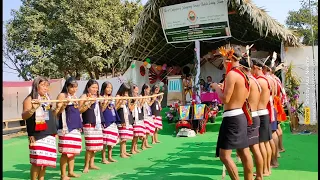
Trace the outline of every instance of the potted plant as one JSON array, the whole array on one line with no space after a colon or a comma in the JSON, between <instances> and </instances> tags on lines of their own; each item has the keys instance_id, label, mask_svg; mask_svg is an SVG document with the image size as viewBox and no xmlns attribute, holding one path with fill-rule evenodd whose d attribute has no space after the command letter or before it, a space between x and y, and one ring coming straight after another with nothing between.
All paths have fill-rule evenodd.
<instances>
[{"instance_id":1,"label":"potted plant","mask_svg":"<svg viewBox=\"0 0 320 180\"><path fill-rule=\"evenodd\" d=\"M292 61L286 70L285 77L285 88L288 100L287 107L290 118L290 127L294 130L296 130L298 126L299 118L299 117L303 117L304 113L303 106L303 102L298 101L300 93L299 88L301 81L301 80L298 76L293 70L293 66Z\"/></svg>"}]
</instances>

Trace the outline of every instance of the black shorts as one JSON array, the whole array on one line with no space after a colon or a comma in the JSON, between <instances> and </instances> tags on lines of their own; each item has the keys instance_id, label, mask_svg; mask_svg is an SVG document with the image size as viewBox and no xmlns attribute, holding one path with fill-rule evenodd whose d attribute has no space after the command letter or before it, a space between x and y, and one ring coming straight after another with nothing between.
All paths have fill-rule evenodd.
<instances>
[{"instance_id":1,"label":"black shorts","mask_svg":"<svg viewBox=\"0 0 320 180\"><path fill-rule=\"evenodd\" d=\"M253 123L252 125L247 127L247 131L248 139L249 146L256 144L259 144L259 133L260 123L260 119L257 113L258 112L252 112L252 117Z\"/></svg>"},{"instance_id":2,"label":"black shorts","mask_svg":"<svg viewBox=\"0 0 320 180\"><path fill-rule=\"evenodd\" d=\"M223 118L220 128L216 150L216 157L219 157L219 153L220 149L230 150L235 149L240 149L249 147L248 141L247 130L247 120L245 115L242 110L243 109L233 109L235 110L230 110L224 111Z\"/></svg>"},{"instance_id":3,"label":"black shorts","mask_svg":"<svg viewBox=\"0 0 320 180\"><path fill-rule=\"evenodd\" d=\"M263 110L259 110L258 112L260 120L259 137L259 142L266 142L272 139L272 130L270 121L270 117L267 109Z\"/></svg>"}]
</instances>

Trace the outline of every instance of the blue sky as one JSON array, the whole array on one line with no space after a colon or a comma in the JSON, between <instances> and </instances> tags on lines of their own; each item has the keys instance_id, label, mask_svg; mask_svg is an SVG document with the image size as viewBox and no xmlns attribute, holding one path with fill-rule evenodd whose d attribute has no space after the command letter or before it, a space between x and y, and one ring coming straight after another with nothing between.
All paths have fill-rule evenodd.
<instances>
[{"instance_id":1,"label":"blue sky","mask_svg":"<svg viewBox=\"0 0 320 180\"><path fill-rule=\"evenodd\" d=\"M283 24L285 23L285 20L288 14L288 11L293 10L298 10L300 6L300 0L251 0L259 7L261 7L267 10L270 16L277 20L279 22ZM13 9L18 10L21 5L22 4L20 0L4 0L3 3L3 21L7 21L12 18L11 14L11 10ZM3 80L6 81L20 81L23 79L19 79L14 71L9 69L4 66L3 67ZM148 1L146 0L142 0L142 3L144 4Z\"/></svg>"}]
</instances>

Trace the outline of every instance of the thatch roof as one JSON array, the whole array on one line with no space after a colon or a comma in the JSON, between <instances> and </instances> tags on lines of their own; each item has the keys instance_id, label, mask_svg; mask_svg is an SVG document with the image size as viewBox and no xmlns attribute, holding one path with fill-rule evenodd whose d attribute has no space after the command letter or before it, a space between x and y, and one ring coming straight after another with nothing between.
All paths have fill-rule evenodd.
<instances>
[{"instance_id":1,"label":"thatch roof","mask_svg":"<svg viewBox=\"0 0 320 180\"><path fill-rule=\"evenodd\" d=\"M229 42L234 44L245 45L254 43L256 49L273 52L272 51L280 52L281 41L290 46L300 46L299 39L289 30L268 15L264 9L258 8L251 0L229 0L228 5L228 11L230 12L235 11L235 14L229 13L229 21L232 37L228 39L222 39L205 41L201 41L201 46L200 50L202 56L214 49ZM127 62L134 60L144 61L148 56L154 64L158 64L183 65L192 62L194 58L194 42L174 44L167 43L162 30L159 12L159 8L165 6L193 1L195 0L149 0L146 4L136 27L128 45L123 52L119 60Z\"/></svg>"}]
</instances>

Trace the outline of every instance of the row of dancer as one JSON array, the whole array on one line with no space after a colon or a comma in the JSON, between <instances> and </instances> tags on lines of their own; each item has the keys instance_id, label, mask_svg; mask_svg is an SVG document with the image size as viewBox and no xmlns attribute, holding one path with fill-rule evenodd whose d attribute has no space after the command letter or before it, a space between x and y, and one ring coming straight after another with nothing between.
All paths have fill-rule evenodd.
<instances>
[{"instance_id":1,"label":"row of dancer","mask_svg":"<svg viewBox=\"0 0 320 180\"><path fill-rule=\"evenodd\" d=\"M231 156L232 150L236 149L237 154L240 158L244 169L244 176L245 180L253 180L251 179L261 180L266 176L271 176L271 167L279 167L278 160L279 152L284 152L282 141L282 131L280 126L276 121L284 121L286 117L282 106L285 102L285 95L280 80L275 77L273 73L275 69L274 64L274 60L269 59L264 62L259 59L254 59L250 60L249 56L244 56L240 49L233 49L227 50L221 47L221 53L224 57L223 64L227 70L227 74L223 85L215 83L211 84L211 88L215 89L224 105L223 120L219 132L216 153L225 166L231 179L235 180L239 180L238 170ZM256 166L256 172L254 175L253 171L253 159ZM250 151L252 152L254 158L252 158Z\"/></svg>"},{"instance_id":2,"label":"row of dancer","mask_svg":"<svg viewBox=\"0 0 320 180\"><path fill-rule=\"evenodd\" d=\"M56 167L57 152L56 141L56 134L59 138L58 143L58 150L61 154L60 163L61 179L67 180L73 177L79 177L79 175L74 173L75 156L79 155L82 150L82 140L81 133L83 133L86 147L84 167L83 172L88 173L89 169L101 169L94 164L95 154L101 150L101 163L106 164L117 161L112 158L112 149L120 142L120 158L127 158L139 152L138 147L138 140L142 140L141 149L151 148L148 141L148 137L152 136L152 144L159 143L158 136L158 132L162 127L162 119L160 114L162 97L159 93L160 89L157 84L151 88L148 84L144 84L140 94L138 86L125 83L121 85L117 93L116 97L123 97L117 100L109 100L112 96L113 87L110 82L104 82L99 93L99 85L97 81L92 79L88 81L81 97L77 100L76 93L78 89L77 81L72 77L67 79L61 92L57 98L58 101L53 109L48 92L50 84L46 78L39 77L34 80L31 93L24 99L22 118L26 120L29 143L31 170L30 168L30 176L32 180L43 180L45 175L46 167ZM130 153L127 152L126 143L132 141ZM129 98L127 97L138 97L136 98Z\"/></svg>"}]
</instances>

